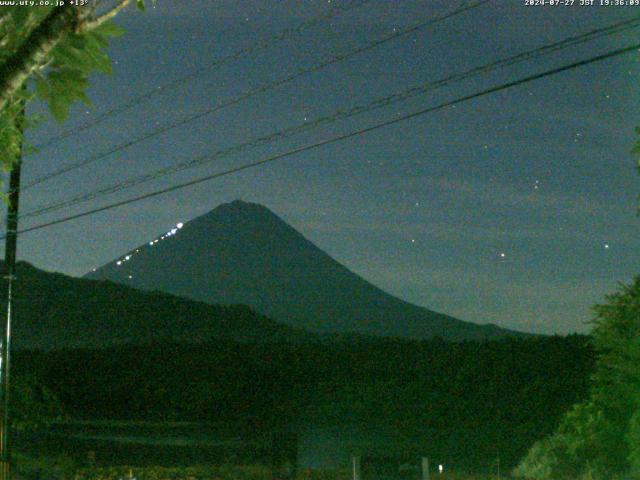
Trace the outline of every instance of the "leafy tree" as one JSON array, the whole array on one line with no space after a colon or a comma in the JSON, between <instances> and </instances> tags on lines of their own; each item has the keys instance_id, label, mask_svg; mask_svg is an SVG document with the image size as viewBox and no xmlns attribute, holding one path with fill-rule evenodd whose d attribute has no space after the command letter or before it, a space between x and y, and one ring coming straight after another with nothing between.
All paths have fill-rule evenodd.
<instances>
[{"instance_id":1,"label":"leafy tree","mask_svg":"<svg viewBox=\"0 0 640 480\"><path fill-rule=\"evenodd\" d=\"M37 97L48 103L50 111L56 120L62 121L67 117L70 105L77 101L89 103L86 93L89 84L88 77L93 72L110 73L111 65L106 50L108 38L122 33L121 29L110 21L133 0L118 0L106 9L94 0L79 0L80 6L72 5L67 0L64 5L31 7L23 6L0 7L0 166L7 171L19 155L23 138L22 131L33 123L22 120L25 104ZM143 0L136 0L139 7L144 8Z\"/></svg>"},{"instance_id":2,"label":"leafy tree","mask_svg":"<svg viewBox=\"0 0 640 480\"><path fill-rule=\"evenodd\" d=\"M640 478L640 408L633 415L631 419L627 436L627 440L629 447L629 463L631 476L636 479Z\"/></svg>"},{"instance_id":3,"label":"leafy tree","mask_svg":"<svg viewBox=\"0 0 640 480\"><path fill-rule=\"evenodd\" d=\"M596 369L592 379L590 400L574 406L564 417L555 435L534 445L514 473L519 476L529 478L564 478L582 476L600 478L630 472L640 479L640 276L630 285L622 285L617 293L607 296L605 304L594 307L596 317L592 334L592 341L598 353Z\"/></svg>"}]
</instances>

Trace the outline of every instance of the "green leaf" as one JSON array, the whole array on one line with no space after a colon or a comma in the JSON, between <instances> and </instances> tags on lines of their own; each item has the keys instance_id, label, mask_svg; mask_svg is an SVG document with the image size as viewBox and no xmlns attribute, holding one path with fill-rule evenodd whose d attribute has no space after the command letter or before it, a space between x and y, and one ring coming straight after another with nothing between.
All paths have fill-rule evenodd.
<instances>
[{"instance_id":1,"label":"green leaf","mask_svg":"<svg viewBox=\"0 0 640 480\"><path fill-rule=\"evenodd\" d=\"M145 5L144 0L136 0L136 5L139 10L143 12L145 11Z\"/></svg>"},{"instance_id":2,"label":"green leaf","mask_svg":"<svg viewBox=\"0 0 640 480\"><path fill-rule=\"evenodd\" d=\"M49 100L49 108L51 113L55 120L59 122L63 122L67 117L69 109L69 105L65 100L58 96L52 96Z\"/></svg>"},{"instance_id":3,"label":"green leaf","mask_svg":"<svg viewBox=\"0 0 640 480\"><path fill-rule=\"evenodd\" d=\"M113 22L105 22L93 30L91 33L107 37L117 37L122 35L125 33L124 29Z\"/></svg>"},{"instance_id":4,"label":"green leaf","mask_svg":"<svg viewBox=\"0 0 640 480\"><path fill-rule=\"evenodd\" d=\"M35 81L36 92L37 96L44 100L48 100L49 96L49 85L46 79L42 78L36 78Z\"/></svg>"}]
</instances>

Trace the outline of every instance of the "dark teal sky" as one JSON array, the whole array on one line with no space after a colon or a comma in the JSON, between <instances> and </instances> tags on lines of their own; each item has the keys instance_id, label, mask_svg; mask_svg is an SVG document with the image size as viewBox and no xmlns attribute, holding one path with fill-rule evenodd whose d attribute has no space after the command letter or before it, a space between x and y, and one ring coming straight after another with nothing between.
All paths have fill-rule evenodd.
<instances>
[{"instance_id":1,"label":"dark teal sky","mask_svg":"<svg viewBox=\"0 0 640 480\"><path fill-rule=\"evenodd\" d=\"M640 228L636 212L638 180L631 151L639 118L638 53L634 53L521 86L256 169L84 219L24 235L18 248L21 257L42 268L78 276L171 227L237 198L266 205L336 259L375 284L404 299L466 320L543 333L587 332L591 306L639 271ZM640 14L639 7L528 7L519 0L495 0L483 6L323 70L135 146L98 163L24 192L23 211L259 136L397 91ZM222 68L24 160L24 182L140 134L345 51L458 6L458 2L417 0L374 1L305 31L296 38ZM128 32L113 42L114 75L95 77L90 94L95 108L76 107L67 127L81 124L108 109L224 55L327 10L333 4L323 1L158 0L158 7L141 14L130 9L117 20ZM221 160L64 212L72 213L267 156L461 96L506 81L638 42L637 29L450 86L396 105ZM61 131L59 126L48 123L30 135L35 144ZM22 223L24 227L64 215L60 212Z\"/></svg>"}]
</instances>

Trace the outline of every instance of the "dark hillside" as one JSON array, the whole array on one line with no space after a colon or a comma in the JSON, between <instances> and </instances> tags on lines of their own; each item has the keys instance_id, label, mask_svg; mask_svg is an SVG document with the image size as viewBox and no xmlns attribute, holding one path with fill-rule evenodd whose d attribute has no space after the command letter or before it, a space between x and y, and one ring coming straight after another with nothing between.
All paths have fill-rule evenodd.
<instances>
[{"instance_id":1,"label":"dark hillside","mask_svg":"<svg viewBox=\"0 0 640 480\"><path fill-rule=\"evenodd\" d=\"M68 347L84 347L99 348L122 343L147 343L151 341L166 339L175 342L203 342L215 339L230 339L238 341L308 341L315 337L301 330L278 324L245 306L237 305L229 306L211 305L181 298L161 292L143 292L107 281L95 281L75 278L60 274L41 271L26 263L19 263L18 268L15 295L16 300L13 336L15 348L29 348L48 349Z\"/></svg>"}]
</instances>

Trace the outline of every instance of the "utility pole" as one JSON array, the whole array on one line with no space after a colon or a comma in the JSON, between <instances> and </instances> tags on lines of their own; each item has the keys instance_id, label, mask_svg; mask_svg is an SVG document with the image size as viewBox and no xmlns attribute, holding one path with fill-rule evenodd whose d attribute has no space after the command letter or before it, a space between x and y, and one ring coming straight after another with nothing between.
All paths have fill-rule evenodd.
<instances>
[{"instance_id":1,"label":"utility pole","mask_svg":"<svg viewBox=\"0 0 640 480\"><path fill-rule=\"evenodd\" d=\"M10 464L9 421L10 354L11 340L11 326L13 311L13 285L15 278L15 272L17 245L18 213L20 184L22 140L21 142L19 156L13 164L11 169L9 183L7 217L7 228L5 244L5 259L4 270L7 288L6 293L6 319L4 335L0 345L1 350L0 361L0 398L2 402L2 413L0 417L0 480L10 480L11 476ZM21 131L25 113L23 104L17 120Z\"/></svg>"}]
</instances>

